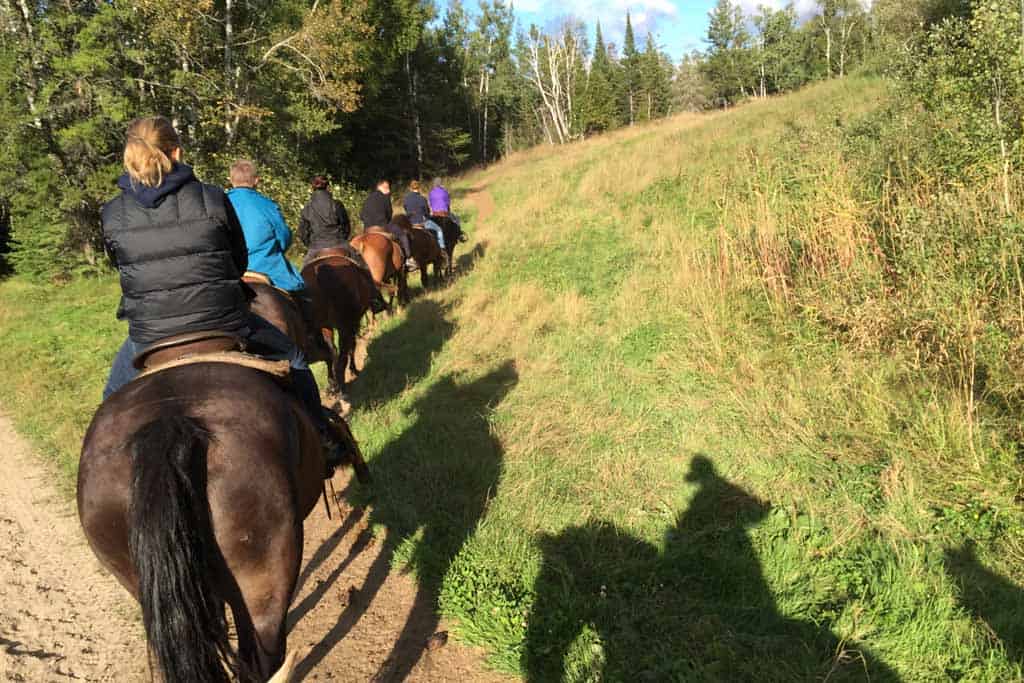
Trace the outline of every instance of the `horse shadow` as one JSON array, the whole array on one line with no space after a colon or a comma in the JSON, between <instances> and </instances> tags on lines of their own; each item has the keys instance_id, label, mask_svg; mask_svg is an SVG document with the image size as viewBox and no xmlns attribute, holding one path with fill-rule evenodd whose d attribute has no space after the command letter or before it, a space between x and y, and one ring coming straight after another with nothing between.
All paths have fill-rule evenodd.
<instances>
[{"instance_id":1,"label":"horse shadow","mask_svg":"<svg viewBox=\"0 0 1024 683\"><path fill-rule=\"evenodd\" d=\"M898 676L863 647L841 642L827 627L788 618L780 614L747 531L769 514L770 506L718 475L709 457L695 456L687 480L700 486L690 506L667 534L663 550L607 522L592 522L538 538L544 559L535 586L534 606L528 620L522 663L529 681L559 681L567 674L571 680L633 681L819 680L897 681ZM764 668L771 661L775 671Z\"/></svg>"},{"instance_id":2,"label":"horse shadow","mask_svg":"<svg viewBox=\"0 0 1024 683\"><path fill-rule=\"evenodd\" d=\"M1024 622L1020 619L1024 611L1024 588L988 568L978 559L975 545L969 541L958 549L946 549L944 563L947 573L960 586L960 604L984 625L990 640L997 645L1001 644L1009 661L1018 666L1024 666Z\"/></svg>"},{"instance_id":3,"label":"horse shadow","mask_svg":"<svg viewBox=\"0 0 1024 683\"><path fill-rule=\"evenodd\" d=\"M374 475L372 510L368 526L383 525L386 529L382 550L375 559L366 580L329 632L310 652L296 670L296 680L301 680L338 644L365 613L389 575L394 561L399 557L418 578L417 593L401 634L373 680L403 680L413 670L439 624L438 602L442 581L451 565L484 516L488 504L498 486L503 470L503 449L491 431L490 415L519 380L514 364L508 361L481 378L463 384L455 374L443 377L407 410L417 418L413 424L383 448L371 463Z\"/></svg>"},{"instance_id":4,"label":"horse shadow","mask_svg":"<svg viewBox=\"0 0 1024 683\"><path fill-rule=\"evenodd\" d=\"M364 407L386 402L397 396L408 387L420 381L429 373L433 359L455 332L456 326L449 318L452 305L444 305L430 299L420 299L407 306L404 319L397 325L374 337L368 344L365 365L362 371L349 385L349 394L354 402Z\"/></svg>"}]
</instances>

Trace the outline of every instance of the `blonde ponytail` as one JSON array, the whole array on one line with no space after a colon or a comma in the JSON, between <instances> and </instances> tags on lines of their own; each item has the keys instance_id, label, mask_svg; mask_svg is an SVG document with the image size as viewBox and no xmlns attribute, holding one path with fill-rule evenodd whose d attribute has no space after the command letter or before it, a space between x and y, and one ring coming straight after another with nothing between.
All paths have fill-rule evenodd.
<instances>
[{"instance_id":1,"label":"blonde ponytail","mask_svg":"<svg viewBox=\"0 0 1024 683\"><path fill-rule=\"evenodd\" d=\"M157 187L161 185L165 175L171 171L173 166L172 156L175 149L181 146L180 139L171 122L162 116L136 119L128 128L123 160L125 168L133 183L139 183L148 187Z\"/></svg>"}]
</instances>

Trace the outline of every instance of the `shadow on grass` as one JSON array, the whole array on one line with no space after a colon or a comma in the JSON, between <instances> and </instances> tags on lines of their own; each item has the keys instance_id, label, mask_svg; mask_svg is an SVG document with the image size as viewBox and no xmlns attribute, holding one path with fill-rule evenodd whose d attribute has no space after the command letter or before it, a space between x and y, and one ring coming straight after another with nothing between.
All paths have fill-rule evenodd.
<instances>
[{"instance_id":1,"label":"shadow on grass","mask_svg":"<svg viewBox=\"0 0 1024 683\"><path fill-rule=\"evenodd\" d=\"M539 538L543 556L522 662L529 681L588 680L618 681L841 680L898 681L893 671L853 643L841 644L828 628L781 616L747 532L767 515L771 507L718 475L710 459L696 455L687 479L700 487L689 508L667 534L664 552L608 523L591 523Z\"/></svg>"},{"instance_id":2,"label":"shadow on grass","mask_svg":"<svg viewBox=\"0 0 1024 683\"><path fill-rule=\"evenodd\" d=\"M483 517L503 472L503 450L491 430L490 415L519 380L514 365L509 361L477 380L461 384L454 375L441 378L408 409L417 418L414 424L383 448L371 463L374 476L371 526L381 524L387 528L382 550L375 559L364 585L357 591L335 625L296 669L296 680L302 680L339 643L364 614L387 579L396 551L402 553L418 580L417 593L403 630L374 680L401 681L412 671L438 626L437 602L442 582L450 566ZM293 622L301 617L302 604L293 610ZM351 553L361 552L362 546L357 543Z\"/></svg>"},{"instance_id":3,"label":"shadow on grass","mask_svg":"<svg viewBox=\"0 0 1024 683\"><path fill-rule=\"evenodd\" d=\"M1001 643L1009 662L1024 666L1024 588L984 566L977 557L975 545L968 543L958 549L947 549L944 562L947 572L960 586L960 604L983 624L991 640Z\"/></svg>"},{"instance_id":4,"label":"shadow on grass","mask_svg":"<svg viewBox=\"0 0 1024 683\"><path fill-rule=\"evenodd\" d=\"M420 299L410 304L401 323L374 337L368 345L366 364L359 376L349 385L350 396L355 403L364 407L388 401L397 396L408 387L420 381L429 373L434 355L440 351L456 330L455 324L449 319L450 307L428 299Z\"/></svg>"}]
</instances>

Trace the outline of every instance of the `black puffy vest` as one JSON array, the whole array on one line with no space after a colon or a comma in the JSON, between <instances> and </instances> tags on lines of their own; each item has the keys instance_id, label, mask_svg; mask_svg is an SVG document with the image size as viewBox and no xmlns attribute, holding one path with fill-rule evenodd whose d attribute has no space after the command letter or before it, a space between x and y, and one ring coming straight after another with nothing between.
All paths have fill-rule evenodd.
<instances>
[{"instance_id":1,"label":"black puffy vest","mask_svg":"<svg viewBox=\"0 0 1024 683\"><path fill-rule=\"evenodd\" d=\"M151 207L142 206L128 191L108 202L102 209L103 232L108 252L119 270L122 296L117 318L129 320L129 335L135 343L146 345L177 334L213 330L237 331L244 327L248 314L248 301L240 279L247 261L244 237L223 190L192 179Z\"/></svg>"}]
</instances>

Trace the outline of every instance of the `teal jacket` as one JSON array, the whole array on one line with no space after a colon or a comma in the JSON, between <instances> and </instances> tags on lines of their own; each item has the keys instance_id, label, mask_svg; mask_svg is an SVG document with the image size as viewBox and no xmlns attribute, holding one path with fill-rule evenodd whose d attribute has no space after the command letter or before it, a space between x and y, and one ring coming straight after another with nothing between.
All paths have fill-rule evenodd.
<instances>
[{"instance_id":1,"label":"teal jacket","mask_svg":"<svg viewBox=\"0 0 1024 683\"><path fill-rule=\"evenodd\" d=\"M269 198L250 188L231 189L227 194L241 225L248 250L248 269L266 275L277 288L293 292L303 290L305 286L303 279L284 255L292 242L292 234L285 221L277 204Z\"/></svg>"}]
</instances>

